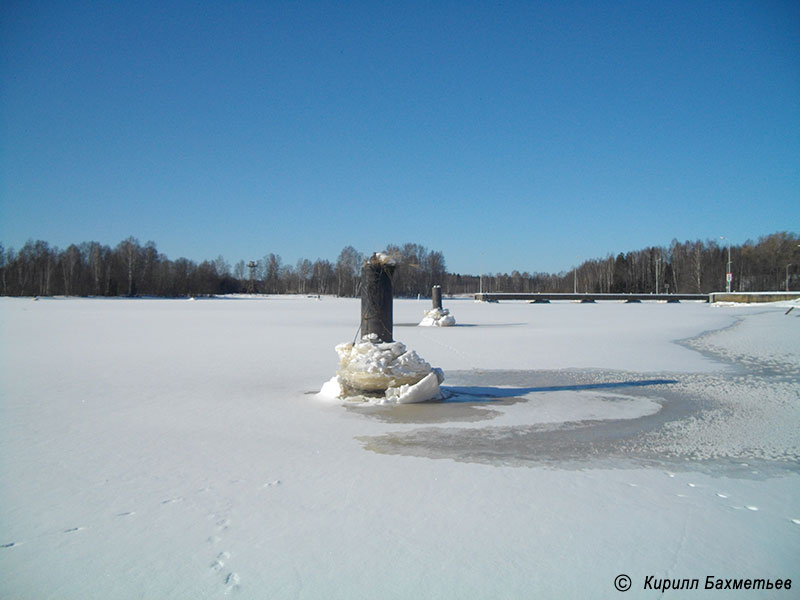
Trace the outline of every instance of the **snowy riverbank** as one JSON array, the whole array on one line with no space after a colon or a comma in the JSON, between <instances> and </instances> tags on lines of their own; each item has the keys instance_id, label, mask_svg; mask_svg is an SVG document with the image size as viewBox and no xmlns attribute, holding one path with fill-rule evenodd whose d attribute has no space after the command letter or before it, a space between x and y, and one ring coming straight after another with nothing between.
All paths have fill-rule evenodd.
<instances>
[{"instance_id":1,"label":"snowy riverbank","mask_svg":"<svg viewBox=\"0 0 800 600\"><path fill-rule=\"evenodd\" d=\"M486 304L452 300L460 319L454 328L418 328L421 302L395 302L395 338L446 372L443 404L357 407L321 401L315 393L339 368L335 345L354 338L359 316L358 300L271 297L206 300L0 299L2 374L0 414L0 598L72 598L211 597L237 592L240 598L578 598L615 596L614 577L627 573L633 584L625 598L651 597L644 578L706 578L800 578L795 560L800 554L800 341L800 310L784 314L789 306L716 307L705 304ZM746 597L792 597L774 590Z\"/></svg>"}]
</instances>

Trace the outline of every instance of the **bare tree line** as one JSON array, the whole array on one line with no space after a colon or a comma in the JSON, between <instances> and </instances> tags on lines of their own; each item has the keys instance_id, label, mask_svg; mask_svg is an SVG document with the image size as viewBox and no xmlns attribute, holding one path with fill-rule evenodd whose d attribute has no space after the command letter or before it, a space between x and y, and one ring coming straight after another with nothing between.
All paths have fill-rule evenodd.
<instances>
[{"instance_id":1,"label":"bare tree line","mask_svg":"<svg viewBox=\"0 0 800 600\"><path fill-rule=\"evenodd\" d=\"M728 259L728 246L715 240L683 242L674 239L668 247L652 247L586 261L575 269L557 274L537 273L497 273L480 276L448 274L445 285L445 293L452 294L474 293L478 291L530 293L543 292L631 293L706 293L725 290ZM731 289L737 291L772 291L788 289L800 290L800 237L793 233L779 232L736 246L730 245L730 257L732 278Z\"/></svg>"},{"instance_id":2,"label":"bare tree line","mask_svg":"<svg viewBox=\"0 0 800 600\"><path fill-rule=\"evenodd\" d=\"M271 294L328 294L349 297L360 295L360 269L366 256L350 245L343 248L336 261L299 259L295 265L284 264L279 254L271 253L254 262L252 270L243 259L232 266L222 257L198 263L185 258L172 260L158 251L154 241L142 245L131 236L113 248L90 241L61 250L43 241L29 241L18 251L0 246L0 293L7 296L143 296L178 297L253 292ZM724 290L729 248L715 240L688 242L673 241L669 247L653 247L586 261L572 271L557 274L518 272L480 275L448 273L444 255L418 244L389 245L386 250L396 258L394 289L397 296L412 297L429 295L433 285L440 284L447 295L487 292L554 292L703 293ZM730 248L732 290L756 291L800 288L800 239L795 233L779 232Z\"/></svg>"},{"instance_id":3,"label":"bare tree line","mask_svg":"<svg viewBox=\"0 0 800 600\"><path fill-rule=\"evenodd\" d=\"M7 296L136 296L181 297L252 292L270 294L332 294L340 296L356 296L360 295L361 267L366 257L352 246L343 247L335 263L322 259L311 261L302 257L295 265L284 264L280 255L271 252L253 263L253 269L243 259L231 266L221 255L214 260L197 263L184 257L173 261L158 251L155 243L150 241L143 245L134 237L129 237L113 248L94 242L71 245L64 250L52 247L45 241L29 241L18 251L0 246L0 294ZM398 295L428 294L433 284L442 281L445 275L445 261L441 252L427 250L424 246L409 243L401 246L391 245L387 249L398 261L394 284Z\"/></svg>"}]
</instances>

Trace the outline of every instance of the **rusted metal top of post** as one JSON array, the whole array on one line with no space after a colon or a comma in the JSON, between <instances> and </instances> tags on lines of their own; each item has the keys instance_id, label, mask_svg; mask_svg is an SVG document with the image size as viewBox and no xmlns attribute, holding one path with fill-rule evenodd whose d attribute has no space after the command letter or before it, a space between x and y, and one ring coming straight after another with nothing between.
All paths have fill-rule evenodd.
<instances>
[{"instance_id":1,"label":"rusted metal top of post","mask_svg":"<svg viewBox=\"0 0 800 600\"><path fill-rule=\"evenodd\" d=\"M362 268L361 317L361 335L366 336L374 334L380 342L393 342L393 302L392 277L395 267L395 261L387 255L382 253L374 253L364 264Z\"/></svg>"}]
</instances>

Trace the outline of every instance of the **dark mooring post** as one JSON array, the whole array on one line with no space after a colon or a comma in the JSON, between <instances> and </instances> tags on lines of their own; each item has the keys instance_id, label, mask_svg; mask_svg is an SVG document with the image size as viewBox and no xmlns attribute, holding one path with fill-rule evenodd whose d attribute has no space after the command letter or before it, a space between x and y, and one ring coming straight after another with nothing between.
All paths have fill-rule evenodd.
<instances>
[{"instance_id":1,"label":"dark mooring post","mask_svg":"<svg viewBox=\"0 0 800 600\"><path fill-rule=\"evenodd\" d=\"M442 294L440 285L435 285L432 289L432 305L433 309L442 309Z\"/></svg>"},{"instance_id":2,"label":"dark mooring post","mask_svg":"<svg viewBox=\"0 0 800 600\"><path fill-rule=\"evenodd\" d=\"M376 333L379 342L393 342L393 305L392 276L395 266L391 259L383 255L374 254L364 264L362 268L361 323L361 337Z\"/></svg>"}]
</instances>

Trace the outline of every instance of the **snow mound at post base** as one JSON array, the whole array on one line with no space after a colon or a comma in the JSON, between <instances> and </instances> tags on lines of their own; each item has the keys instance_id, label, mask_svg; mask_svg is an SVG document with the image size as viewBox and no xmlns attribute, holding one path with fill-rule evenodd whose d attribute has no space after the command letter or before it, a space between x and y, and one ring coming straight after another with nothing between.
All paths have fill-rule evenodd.
<instances>
[{"instance_id":1,"label":"snow mound at post base","mask_svg":"<svg viewBox=\"0 0 800 600\"><path fill-rule=\"evenodd\" d=\"M434 308L426 312L423 319L419 324L419 326L425 326L429 327L433 326L440 327L446 327L455 325L455 318L450 314L448 309L440 308Z\"/></svg>"},{"instance_id":2,"label":"snow mound at post base","mask_svg":"<svg viewBox=\"0 0 800 600\"><path fill-rule=\"evenodd\" d=\"M440 384L445 379L441 369L434 368L414 351L408 351L402 342L377 342L377 336L372 334L356 344L348 343L335 346L340 360L340 367L336 376L324 384L319 395L330 398L339 398L383 404L392 403L401 404L422 402L435 399L440 397Z\"/></svg>"},{"instance_id":3,"label":"snow mound at post base","mask_svg":"<svg viewBox=\"0 0 800 600\"><path fill-rule=\"evenodd\" d=\"M440 397L440 384L443 378L441 369L433 369L430 373L417 383L413 385L402 385L398 388L396 387L391 387L386 390L385 397L388 403L406 404L423 402L438 398Z\"/></svg>"}]
</instances>

